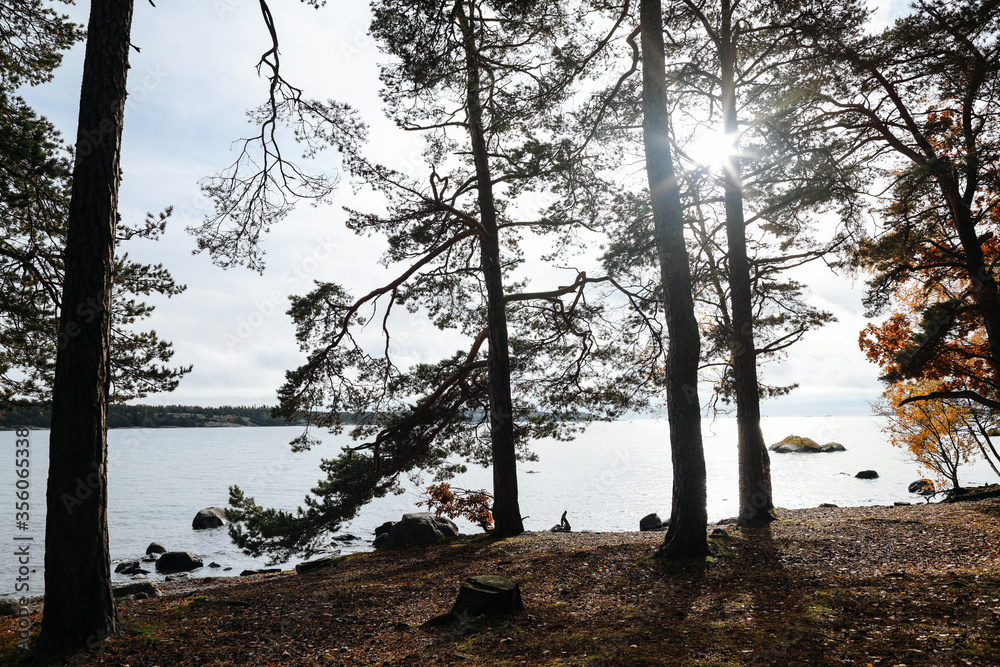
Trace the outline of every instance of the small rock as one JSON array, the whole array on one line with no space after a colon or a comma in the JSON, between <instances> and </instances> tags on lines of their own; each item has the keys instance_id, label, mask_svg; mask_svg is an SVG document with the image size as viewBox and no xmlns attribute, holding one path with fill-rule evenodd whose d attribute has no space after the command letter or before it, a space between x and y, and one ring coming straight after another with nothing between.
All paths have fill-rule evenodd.
<instances>
[{"instance_id":1,"label":"small rock","mask_svg":"<svg viewBox=\"0 0 1000 667\"><path fill-rule=\"evenodd\" d=\"M909 506L912 504L911 503L903 501L895 501L893 506Z\"/></svg>"},{"instance_id":2,"label":"small rock","mask_svg":"<svg viewBox=\"0 0 1000 667\"><path fill-rule=\"evenodd\" d=\"M359 539L358 537L351 534L342 534L333 536L332 540L339 542L346 542L355 541Z\"/></svg>"},{"instance_id":3,"label":"small rock","mask_svg":"<svg viewBox=\"0 0 1000 667\"><path fill-rule=\"evenodd\" d=\"M145 552L148 555L155 554L159 554L166 553L167 549L160 543L156 542L152 542L147 548Z\"/></svg>"},{"instance_id":4,"label":"small rock","mask_svg":"<svg viewBox=\"0 0 1000 667\"><path fill-rule=\"evenodd\" d=\"M408 623L402 622L396 622L393 626L395 630L399 631L403 631L411 629L411 627Z\"/></svg>"},{"instance_id":5,"label":"small rock","mask_svg":"<svg viewBox=\"0 0 1000 667\"><path fill-rule=\"evenodd\" d=\"M198 530L220 527L228 523L225 517L225 509L218 507L210 507L201 510L197 513L192 522L192 528Z\"/></svg>"},{"instance_id":6,"label":"small rock","mask_svg":"<svg viewBox=\"0 0 1000 667\"><path fill-rule=\"evenodd\" d=\"M933 482L929 479L924 478L915 481L908 485L908 490L910 493L914 493L922 495L933 495L935 492L935 487Z\"/></svg>"},{"instance_id":7,"label":"small rock","mask_svg":"<svg viewBox=\"0 0 1000 667\"><path fill-rule=\"evenodd\" d=\"M199 555L188 552L166 552L156 561L156 572L163 574L170 574L188 571L203 567L203 560Z\"/></svg>"},{"instance_id":8,"label":"small rock","mask_svg":"<svg viewBox=\"0 0 1000 667\"><path fill-rule=\"evenodd\" d=\"M114 572L119 573L130 574L132 570L141 568L138 560L129 560L120 562L115 568Z\"/></svg>"},{"instance_id":9,"label":"small rock","mask_svg":"<svg viewBox=\"0 0 1000 667\"><path fill-rule=\"evenodd\" d=\"M161 596L162 594L156 586L147 581L141 581L120 586L114 587L113 594L116 599L126 598L130 598L138 600Z\"/></svg>"},{"instance_id":10,"label":"small rock","mask_svg":"<svg viewBox=\"0 0 1000 667\"><path fill-rule=\"evenodd\" d=\"M642 518L639 523L639 531L654 531L659 529L664 525L657 513L651 513Z\"/></svg>"},{"instance_id":11,"label":"small rock","mask_svg":"<svg viewBox=\"0 0 1000 667\"><path fill-rule=\"evenodd\" d=\"M731 537L729 533L725 530L721 528L714 528L710 534L711 537L719 538L723 538L723 539Z\"/></svg>"},{"instance_id":12,"label":"small rock","mask_svg":"<svg viewBox=\"0 0 1000 667\"><path fill-rule=\"evenodd\" d=\"M212 561L208 566L210 568L221 568L221 565L216 562Z\"/></svg>"},{"instance_id":13,"label":"small rock","mask_svg":"<svg viewBox=\"0 0 1000 667\"><path fill-rule=\"evenodd\" d=\"M823 503L818 506L818 507L823 508L838 508L839 506L835 504L831 503Z\"/></svg>"},{"instance_id":14,"label":"small rock","mask_svg":"<svg viewBox=\"0 0 1000 667\"><path fill-rule=\"evenodd\" d=\"M281 572L281 568L267 568L263 569L253 570L248 569L241 572L239 576L249 576L253 575L274 573Z\"/></svg>"},{"instance_id":15,"label":"small rock","mask_svg":"<svg viewBox=\"0 0 1000 667\"><path fill-rule=\"evenodd\" d=\"M296 574L303 574L332 565L338 560L339 556L327 556L321 558L300 563L295 566L295 570Z\"/></svg>"},{"instance_id":16,"label":"small rock","mask_svg":"<svg viewBox=\"0 0 1000 667\"><path fill-rule=\"evenodd\" d=\"M374 533L377 539L381 535L387 535L390 531L393 526L399 522L393 521L388 521L375 528Z\"/></svg>"},{"instance_id":17,"label":"small rock","mask_svg":"<svg viewBox=\"0 0 1000 667\"><path fill-rule=\"evenodd\" d=\"M873 470L864 470L857 473L855 477L859 479L875 479L879 478L879 474Z\"/></svg>"},{"instance_id":18,"label":"small rock","mask_svg":"<svg viewBox=\"0 0 1000 667\"><path fill-rule=\"evenodd\" d=\"M0 597L0 616L15 616L21 613L22 606L19 599L7 596Z\"/></svg>"}]
</instances>

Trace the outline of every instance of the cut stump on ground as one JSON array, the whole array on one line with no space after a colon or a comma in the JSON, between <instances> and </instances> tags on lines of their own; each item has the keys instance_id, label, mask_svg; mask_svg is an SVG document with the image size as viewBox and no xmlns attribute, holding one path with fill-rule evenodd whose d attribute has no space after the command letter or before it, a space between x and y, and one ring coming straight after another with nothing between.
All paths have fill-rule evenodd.
<instances>
[{"instance_id":1,"label":"cut stump on ground","mask_svg":"<svg viewBox=\"0 0 1000 667\"><path fill-rule=\"evenodd\" d=\"M430 619L425 625L431 627L450 625L465 628L481 616L518 613L524 610L519 584L508 578L496 575L478 575L467 578L460 588L458 596L450 612Z\"/></svg>"}]
</instances>

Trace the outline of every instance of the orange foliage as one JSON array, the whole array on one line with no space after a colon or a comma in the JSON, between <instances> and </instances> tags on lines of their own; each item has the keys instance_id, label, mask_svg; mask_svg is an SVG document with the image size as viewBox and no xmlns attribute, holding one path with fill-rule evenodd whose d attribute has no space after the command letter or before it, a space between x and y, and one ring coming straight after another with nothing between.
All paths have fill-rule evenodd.
<instances>
[{"instance_id":1,"label":"orange foliage","mask_svg":"<svg viewBox=\"0 0 1000 667\"><path fill-rule=\"evenodd\" d=\"M959 487L958 468L975 456L980 447L978 429L972 407L967 401L921 401L900 405L907 396L924 394L940 390L941 386L929 381L910 380L891 384L883 395L886 405L882 406L890 417L884 432L890 435L893 445L907 450L920 465L936 474L939 482L946 481L954 488Z\"/></svg>"},{"instance_id":2,"label":"orange foliage","mask_svg":"<svg viewBox=\"0 0 1000 667\"><path fill-rule=\"evenodd\" d=\"M425 500L416 504L420 506L425 505L439 516L444 515L452 519L462 516L470 521L479 525L486 531L493 527L493 520L491 509L493 496L486 490L470 490L459 488L452 488L447 482L429 485L424 492Z\"/></svg>"},{"instance_id":3,"label":"orange foliage","mask_svg":"<svg viewBox=\"0 0 1000 667\"><path fill-rule=\"evenodd\" d=\"M933 188L921 194L915 191L889 204L885 211L888 219L897 221L921 221L914 226L903 225L896 234L903 244L897 251L907 256L887 256L872 239L860 244L857 257L860 268L873 274L889 271L899 274L892 292L896 312L881 324L868 324L859 336L859 344L868 359L882 368L889 383L907 376L935 383L940 391L971 389L984 396L996 396L1000 380L989 363L990 345L975 303L974 288L965 268L964 253L959 242L953 219L943 210ZM923 316L934 306L949 303L962 304L966 308L956 309L948 334L934 346L930 362L920 366L919 375L901 372L900 353L915 349L926 333L921 327ZM1000 192L981 188L976 194L970 213L977 222L980 245L987 265L1000 265ZM931 110L926 115L927 140L938 154L959 162L964 149L961 117L952 110Z\"/></svg>"}]
</instances>

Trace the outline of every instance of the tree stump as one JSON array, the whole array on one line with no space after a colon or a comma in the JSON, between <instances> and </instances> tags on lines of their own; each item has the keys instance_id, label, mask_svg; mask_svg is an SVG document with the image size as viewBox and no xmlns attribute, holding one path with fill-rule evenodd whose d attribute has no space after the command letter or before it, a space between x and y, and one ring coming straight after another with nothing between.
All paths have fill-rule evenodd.
<instances>
[{"instance_id":1,"label":"tree stump","mask_svg":"<svg viewBox=\"0 0 1000 667\"><path fill-rule=\"evenodd\" d=\"M470 577L462 584L457 598L450 612L433 618L424 625L432 627L449 624L465 627L480 616L520 612L524 610L519 584L508 578L496 575L479 575Z\"/></svg>"}]
</instances>

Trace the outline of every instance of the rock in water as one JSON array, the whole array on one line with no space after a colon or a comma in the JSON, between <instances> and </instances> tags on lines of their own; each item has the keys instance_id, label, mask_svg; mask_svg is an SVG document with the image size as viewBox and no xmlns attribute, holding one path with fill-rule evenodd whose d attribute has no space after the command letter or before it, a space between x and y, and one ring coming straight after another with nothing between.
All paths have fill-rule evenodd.
<instances>
[{"instance_id":1,"label":"rock in water","mask_svg":"<svg viewBox=\"0 0 1000 667\"><path fill-rule=\"evenodd\" d=\"M639 531L652 531L660 529L663 525L663 524L657 513L651 513L642 518L639 523Z\"/></svg>"},{"instance_id":2,"label":"rock in water","mask_svg":"<svg viewBox=\"0 0 1000 667\"><path fill-rule=\"evenodd\" d=\"M790 435L779 442L770 446L769 450L780 453L819 452L821 447L817 442L809 438L800 436Z\"/></svg>"},{"instance_id":3,"label":"rock in water","mask_svg":"<svg viewBox=\"0 0 1000 667\"><path fill-rule=\"evenodd\" d=\"M384 540L377 539L373 545L377 549L416 545L426 545L444 542L460 534L457 527L449 518L437 516L429 512L404 514L402 519L391 527Z\"/></svg>"},{"instance_id":4,"label":"rock in water","mask_svg":"<svg viewBox=\"0 0 1000 667\"><path fill-rule=\"evenodd\" d=\"M201 557L195 554L188 552L166 552L157 561L155 566L158 573L163 574L171 574L179 572L185 572L203 567L203 561Z\"/></svg>"},{"instance_id":5,"label":"rock in water","mask_svg":"<svg viewBox=\"0 0 1000 667\"><path fill-rule=\"evenodd\" d=\"M855 477L859 479L876 479L880 477L877 471L871 470L864 470L857 473Z\"/></svg>"},{"instance_id":6,"label":"rock in water","mask_svg":"<svg viewBox=\"0 0 1000 667\"><path fill-rule=\"evenodd\" d=\"M768 450L778 453L814 453L827 452L846 451L846 449L841 443L833 442L821 445L810 438L792 435L790 435L779 442L771 445Z\"/></svg>"},{"instance_id":7,"label":"rock in water","mask_svg":"<svg viewBox=\"0 0 1000 667\"><path fill-rule=\"evenodd\" d=\"M219 507L210 507L201 510L197 513L192 522L192 528L198 530L218 527L226 525L225 510Z\"/></svg>"},{"instance_id":8,"label":"rock in water","mask_svg":"<svg viewBox=\"0 0 1000 667\"><path fill-rule=\"evenodd\" d=\"M913 482L908 486L908 491L911 493L916 493L922 495L933 495L935 491L934 483L929 479L923 478L925 479L920 479Z\"/></svg>"},{"instance_id":9,"label":"rock in water","mask_svg":"<svg viewBox=\"0 0 1000 667\"><path fill-rule=\"evenodd\" d=\"M132 574L134 570L139 570L141 567L138 560L121 561L114 569L114 573Z\"/></svg>"},{"instance_id":10,"label":"rock in water","mask_svg":"<svg viewBox=\"0 0 1000 667\"><path fill-rule=\"evenodd\" d=\"M146 555L167 553L167 549L160 543L156 542L152 542L146 549Z\"/></svg>"},{"instance_id":11,"label":"rock in water","mask_svg":"<svg viewBox=\"0 0 1000 667\"><path fill-rule=\"evenodd\" d=\"M524 610L519 584L508 578L496 575L479 575L470 577L460 587L459 593L451 611L428 621L426 626L436 626L450 624L465 627L482 615L517 613Z\"/></svg>"}]
</instances>

